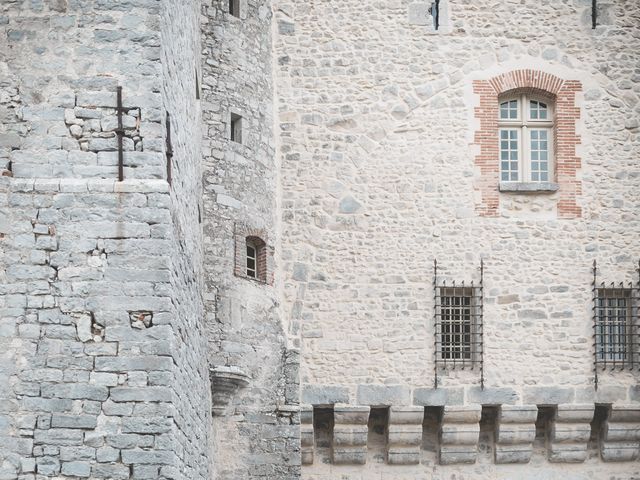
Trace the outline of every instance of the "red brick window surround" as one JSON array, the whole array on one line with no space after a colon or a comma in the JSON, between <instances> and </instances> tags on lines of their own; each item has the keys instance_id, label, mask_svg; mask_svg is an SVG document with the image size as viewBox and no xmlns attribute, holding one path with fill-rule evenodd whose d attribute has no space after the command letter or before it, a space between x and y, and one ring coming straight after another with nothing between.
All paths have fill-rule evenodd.
<instances>
[{"instance_id":1,"label":"red brick window surround","mask_svg":"<svg viewBox=\"0 0 640 480\"><path fill-rule=\"evenodd\" d=\"M273 249L268 245L267 240L266 232L262 229L251 228L237 223L235 231L235 263L234 272L236 276L268 284L273 284Z\"/></svg>"},{"instance_id":2,"label":"red brick window surround","mask_svg":"<svg viewBox=\"0 0 640 480\"><path fill-rule=\"evenodd\" d=\"M481 174L476 181L476 189L481 193L481 200L476 206L477 213L482 216L495 217L499 215L500 195L500 173L499 108L500 100L520 94L551 99L553 106L553 169L552 176L558 185L557 213L559 218L580 218L582 213L577 201L582 192L582 186L577 174L581 166L581 160L577 155L576 148L581 139L576 132L576 123L580 117L580 110L576 105L576 94L582 90L581 82L576 80L566 80L545 72L527 69L513 71L485 80L474 80L473 85L473 93L479 96L479 104L475 109L474 114L480 125L474 136L474 144L479 147L479 153L475 158L475 164Z\"/></svg>"}]
</instances>

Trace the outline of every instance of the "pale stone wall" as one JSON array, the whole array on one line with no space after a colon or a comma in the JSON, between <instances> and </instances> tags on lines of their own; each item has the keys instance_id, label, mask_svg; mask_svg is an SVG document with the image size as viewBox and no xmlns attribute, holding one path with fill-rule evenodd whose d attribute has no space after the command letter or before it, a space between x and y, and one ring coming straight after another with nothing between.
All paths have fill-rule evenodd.
<instances>
[{"instance_id":1,"label":"pale stone wall","mask_svg":"<svg viewBox=\"0 0 640 480\"><path fill-rule=\"evenodd\" d=\"M448 5L451 30L435 33L426 25L412 23L409 2L276 2L276 80L282 185L284 307L290 336L301 335L301 401L310 404L391 405L488 404L544 405L596 403L637 403L637 372L600 373L598 393L594 389L591 265L597 259L602 282L637 281L640 187L638 124L640 85L637 73L639 4L627 2L600 2L600 26L590 29L590 1L493 3L450 0ZM481 199L474 136L480 126L473 113L479 102L472 83L518 69L534 69L583 84L577 96L581 194L577 199L583 215L576 219L559 219L558 202L562 192L544 195L501 193L498 218L480 217L476 209ZM439 391L434 391L433 261L437 258L443 279L478 282L480 259L485 260L484 298L485 391L480 390L478 372L441 372ZM390 466L365 468L341 470L318 461L304 470L306 478L402 478ZM434 467L439 479L461 474L465 479L535 475L529 467L487 467ZM582 478L611 469L596 459L570 478ZM623 478L632 478L638 467L626 465L611 470ZM423 466L407 469L407 479L425 471ZM548 465L542 456L534 464Z\"/></svg>"}]
</instances>

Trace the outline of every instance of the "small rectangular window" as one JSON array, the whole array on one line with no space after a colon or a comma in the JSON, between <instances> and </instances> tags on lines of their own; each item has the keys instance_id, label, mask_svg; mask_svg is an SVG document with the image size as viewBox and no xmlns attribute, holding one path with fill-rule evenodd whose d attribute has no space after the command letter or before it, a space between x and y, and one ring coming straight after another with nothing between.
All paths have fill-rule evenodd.
<instances>
[{"instance_id":1,"label":"small rectangular window","mask_svg":"<svg viewBox=\"0 0 640 480\"><path fill-rule=\"evenodd\" d=\"M470 366L475 362L480 351L480 339L479 319L481 312L479 299L481 293L477 287L443 287L437 287L436 324L437 330L436 346L438 360L446 364L450 363L454 365L459 362L460 366L466 364Z\"/></svg>"},{"instance_id":2,"label":"small rectangular window","mask_svg":"<svg viewBox=\"0 0 640 480\"><path fill-rule=\"evenodd\" d=\"M230 14L236 17L240 17L240 0L229 0L229 10L228 10Z\"/></svg>"},{"instance_id":3,"label":"small rectangular window","mask_svg":"<svg viewBox=\"0 0 640 480\"><path fill-rule=\"evenodd\" d=\"M242 143L242 117L239 115L231 113L230 120L230 140L238 143Z\"/></svg>"},{"instance_id":4,"label":"small rectangular window","mask_svg":"<svg viewBox=\"0 0 640 480\"><path fill-rule=\"evenodd\" d=\"M596 290L595 307L596 324L595 326L596 362L604 365L619 366L632 365L637 354L634 350L633 334L634 320L632 300L633 300L632 289L624 288L600 288Z\"/></svg>"}]
</instances>

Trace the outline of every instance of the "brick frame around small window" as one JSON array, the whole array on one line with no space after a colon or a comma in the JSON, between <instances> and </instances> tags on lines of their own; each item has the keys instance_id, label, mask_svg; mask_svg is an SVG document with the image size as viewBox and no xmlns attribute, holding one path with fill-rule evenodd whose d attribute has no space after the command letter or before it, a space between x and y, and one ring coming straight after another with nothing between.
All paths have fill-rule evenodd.
<instances>
[{"instance_id":1,"label":"brick frame around small window","mask_svg":"<svg viewBox=\"0 0 640 480\"><path fill-rule=\"evenodd\" d=\"M566 80L544 72L535 70L516 70L485 80L473 80L473 93L479 96L479 105L475 108L474 115L480 126L474 136L474 144L480 149L475 158L475 164L480 173L475 185L476 190L480 192L481 198L476 207L477 214L491 218L499 216L500 194L499 188L500 178L499 145L498 134L499 98L511 92L535 94L551 97L555 104L554 137L555 153L555 177L558 187L557 217L568 219L581 217L582 210L578 203L578 199L582 193L582 185L577 173L581 167L581 160L577 153L576 149L580 142L576 124L580 117L580 109L576 104L576 94L582 91L582 83L576 80Z\"/></svg>"},{"instance_id":2,"label":"brick frame around small window","mask_svg":"<svg viewBox=\"0 0 640 480\"><path fill-rule=\"evenodd\" d=\"M267 284L272 286L274 277L273 272L273 249L269 242L265 229L253 228L240 224L236 224L234 237L235 247L235 251L234 274L239 277ZM257 274L254 278L247 273L247 243L250 242L256 248L257 264Z\"/></svg>"}]
</instances>

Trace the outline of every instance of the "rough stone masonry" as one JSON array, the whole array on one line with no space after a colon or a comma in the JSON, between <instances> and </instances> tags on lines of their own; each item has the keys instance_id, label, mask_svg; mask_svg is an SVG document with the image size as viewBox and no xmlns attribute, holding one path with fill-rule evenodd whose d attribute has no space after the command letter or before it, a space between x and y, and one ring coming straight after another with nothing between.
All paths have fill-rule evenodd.
<instances>
[{"instance_id":1,"label":"rough stone masonry","mask_svg":"<svg viewBox=\"0 0 640 480\"><path fill-rule=\"evenodd\" d=\"M327 480L632 479L640 477L639 297L640 221L640 3L620 0L587 0L423 1L253 0L3 0L0 15L0 480L106 479ZM502 102L523 99L547 102L550 168L548 181L502 181L500 129L518 129L520 163L535 150L525 119L498 124ZM443 363L442 290L455 284L473 292L474 334L474 369ZM593 300L605 286L624 296L622 356L597 341ZM617 368L601 368L595 361L618 360ZM531 180L532 162L519 164ZM123 88L122 109L116 102L117 87Z\"/></svg>"}]
</instances>

